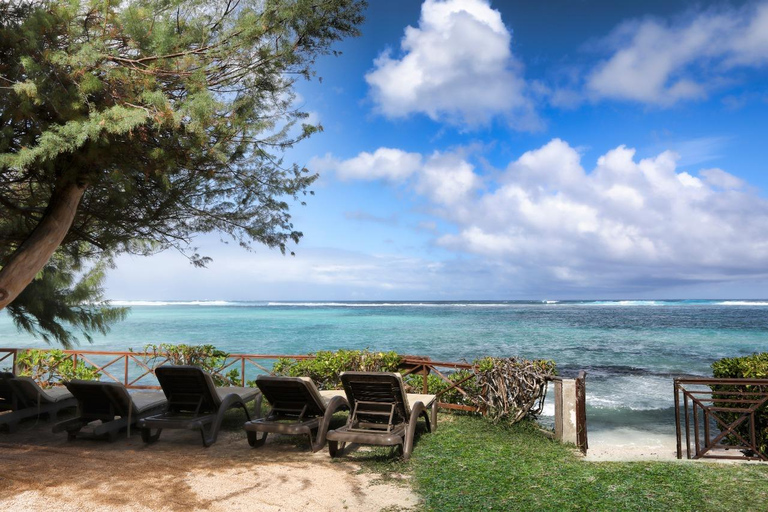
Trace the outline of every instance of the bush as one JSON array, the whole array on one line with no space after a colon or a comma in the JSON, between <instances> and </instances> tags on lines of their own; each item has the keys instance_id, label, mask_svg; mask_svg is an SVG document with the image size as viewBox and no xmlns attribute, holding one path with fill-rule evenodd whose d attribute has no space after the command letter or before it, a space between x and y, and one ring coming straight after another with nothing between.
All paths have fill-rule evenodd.
<instances>
[{"instance_id":1,"label":"bush","mask_svg":"<svg viewBox=\"0 0 768 512\"><path fill-rule=\"evenodd\" d=\"M319 389L337 389L341 388L340 374L345 371L372 371L393 372L398 370L402 360L401 356L394 352L371 352L367 350L340 350L335 352L329 351L318 351L313 359L296 360L288 358L280 358L273 367L274 375L301 377L309 377L318 385Z\"/></svg>"},{"instance_id":2,"label":"bush","mask_svg":"<svg viewBox=\"0 0 768 512\"><path fill-rule=\"evenodd\" d=\"M227 386L240 385L240 373L238 369L234 368L226 372L224 367L230 354L211 345L201 345L171 344L166 343L158 345L149 344L144 347L144 352L152 354L147 358L147 365L153 368L163 364L196 366L211 374L215 384L219 386Z\"/></svg>"},{"instance_id":3,"label":"bush","mask_svg":"<svg viewBox=\"0 0 768 512\"><path fill-rule=\"evenodd\" d=\"M101 374L98 369L87 364L81 358L75 366L72 355L66 354L61 350L55 349L47 350L30 349L18 352L16 362L16 368L19 375L31 377L43 387L49 387L62 381L75 379L90 380L99 380Z\"/></svg>"},{"instance_id":4,"label":"bush","mask_svg":"<svg viewBox=\"0 0 768 512\"><path fill-rule=\"evenodd\" d=\"M714 378L733 378L768 379L768 353L756 353L749 356L734 358L724 358L712 363L713 374ZM756 412L755 425L756 444L761 453L768 456L768 404L762 407ZM712 386L713 398L734 399L733 395L718 395L717 391L768 391L768 385L764 386ZM749 425L745 422L735 429L744 439L749 439ZM733 422L738 418L739 413L731 412L720 412L719 415L727 422ZM736 436L728 436L727 440L735 444L741 444ZM715 402L715 406L729 406L726 402L719 403Z\"/></svg>"}]
</instances>

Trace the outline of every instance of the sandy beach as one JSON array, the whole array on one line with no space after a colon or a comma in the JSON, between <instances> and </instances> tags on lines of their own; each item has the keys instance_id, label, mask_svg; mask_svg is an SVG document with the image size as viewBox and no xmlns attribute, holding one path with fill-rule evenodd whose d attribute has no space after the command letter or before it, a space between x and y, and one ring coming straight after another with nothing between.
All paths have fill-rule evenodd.
<instances>
[{"instance_id":1,"label":"sandy beach","mask_svg":"<svg viewBox=\"0 0 768 512\"><path fill-rule=\"evenodd\" d=\"M668 435L651 433L631 428L620 428L611 430L594 432L589 434L589 450L584 460L593 462L604 461L665 461L676 460L676 441L674 433Z\"/></svg>"},{"instance_id":2,"label":"sandy beach","mask_svg":"<svg viewBox=\"0 0 768 512\"><path fill-rule=\"evenodd\" d=\"M376 474L360 472L360 465L345 459L331 460L326 451L311 454L305 447L285 442L271 442L257 450L248 445L243 431L223 431L212 448L203 448L196 432L168 431L156 444L145 446L138 435L112 443L88 440L67 441L65 435L50 434L50 424L42 423L36 426L22 425L17 434L0 433L0 509L8 512L37 510L82 511L127 510L131 511L184 510L334 511L347 509L360 511L411 510L418 508L419 500L406 481L388 479L386 483Z\"/></svg>"}]
</instances>

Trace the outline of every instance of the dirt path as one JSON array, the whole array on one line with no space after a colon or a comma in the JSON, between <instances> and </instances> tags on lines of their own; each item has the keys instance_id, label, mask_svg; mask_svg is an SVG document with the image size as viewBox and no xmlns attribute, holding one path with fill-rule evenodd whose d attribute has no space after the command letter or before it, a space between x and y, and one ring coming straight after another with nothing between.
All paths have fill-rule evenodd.
<instances>
[{"instance_id":1,"label":"dirt path","mask_svg":"<svg viewBox=\"0 0 768 512\"><path fill-rule=\"evenodd\" d=\"M403 510L418 508L418 498L406 484L382 483L376 474L360 473L358 464L346 460L332 461L325 450L312 455L304 446L288 443L270 443L259 449L249 448L243 432L222 432L217 443L209 448L202 448L197 433L180 431L165 433L155 445L145 446L137 435L114 442L79 440L67 443L65 435L50 434L50 424L31 427L22 425L18 434L0 433L0 510L27 512L48 509L60 511L145 510L185 510L334 511L347 509L356 511Z\"/></svg>"}]
</instances>

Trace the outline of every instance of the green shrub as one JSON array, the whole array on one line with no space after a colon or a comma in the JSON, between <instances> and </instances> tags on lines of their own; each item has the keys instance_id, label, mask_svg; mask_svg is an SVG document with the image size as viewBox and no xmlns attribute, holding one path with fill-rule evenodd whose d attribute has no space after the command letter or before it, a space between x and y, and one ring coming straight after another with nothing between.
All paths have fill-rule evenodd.
<instances>
[{"instance_id":1,"label":"green shrub","mask_svg":"<svg viewBox=\"0 0 768 512\"><path fill-rule=\"evenodd\" d=\"M274 375L309 377L317 384L320 389L337 389L341 388L340 374L345 371L373 371L392 372L397 371L402 361L401 356L394 352L371 352L367 350L340 350L336 351L318 351L313 359L296 360L288 358L280 358L273 366Z\"/></svg>"},{"instance_id":2,"label":"green shrub","mask_svg":"<svg viewBox=\"0 0 768 512\"><path fill-rule=\"evenodd\" d=\"M99 380L100 374L97 368L89 365L80 358L75 366L73 356L57 349L47 350L30 349L17 353L16 368L19 375L32 377L43 387L48 387L65 380L79 379L86 380Z\"/></svg>"},{"instance_id":3,"label":"green shrub","mask_svg":"<svg viewBox=\"0 0 768 512\"><path fill-rule=\"evenodd\" d=\"M240 385L240 373L238 369L234 368L226 370L225 365L230 354L211 345L201 345L171 344L165 343L159 345L149 344L144 347L144 352L151 354L147 359L147 366L154 367L164 364L196 366L211 374L216 386L225 386Z\"/></svg>"},{"instance_id":4,"label":"green shrub","mask_svg":"<svg viewBox=\"0 0 768 512\"><path fill-rule=\"evenodd\" d=\"M712 363L713 374L714 378L733 378L768 379L768 353L756 353L748 356L733 358L724 358ZM768 455L768 405L764 405L755 414L755 431L757 447L764 455ZM733 391L768 391L768 385L764 386L712 386L713 398L733 399L734 395L723 395L716 392ZM747 421L735 429L744 439L749 439L749 426ZM732 412L720 412L719 415L728 423L735 421L740 413ZM727 440L735 444L741 444L736 436L728 436ZM715 402L715 406L730 406L727 402Z\"/></svg>"}]
</instances>

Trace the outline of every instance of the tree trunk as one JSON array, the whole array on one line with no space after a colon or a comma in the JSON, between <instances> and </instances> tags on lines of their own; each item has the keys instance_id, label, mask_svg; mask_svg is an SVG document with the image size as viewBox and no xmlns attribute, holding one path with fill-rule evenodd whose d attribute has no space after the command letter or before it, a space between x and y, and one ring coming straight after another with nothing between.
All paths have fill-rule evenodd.
<instances>
[{"instance_id":1,"label":"tree trunk","mask_svg":"<svg viewBox=\"0 0 768 512\"><path fill-rule=\"evenodd\" d=\"M50 259L55 250L59 247L72 225L77 209L86 187L71 182L55 186L50 203L43 217L27 239L14 252L7 263L0 271L0 311L12 302L34 278Z\"/></svg>"}]
</instances>

